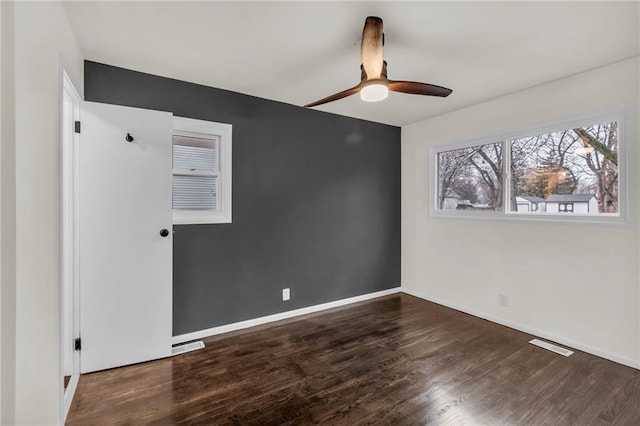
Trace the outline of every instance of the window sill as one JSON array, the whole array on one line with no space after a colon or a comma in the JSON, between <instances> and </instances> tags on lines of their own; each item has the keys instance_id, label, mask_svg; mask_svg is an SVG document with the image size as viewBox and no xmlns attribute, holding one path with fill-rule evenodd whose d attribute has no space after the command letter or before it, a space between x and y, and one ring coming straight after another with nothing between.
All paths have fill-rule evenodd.
<instances>
[{"instance_id":1,"label":"window sill","mask_svg":"<svg viewBox=\"0 0 640 426\"><path fill-rule=\"evenodd\" d=\"M194 224L211 224L232 223L230 211L228 214L221 212L198 211L182 210L178 211L174 210L173 213L173 225Z\"/></svg>"},{"instance_id":2,"label":"window sill","mask_svg":"<svg viewBox=\"0 0 640 426\"><path fill-rule=\"evenodd\" d=\"M528 223L568 225L582 225L616 227L632 227L632 223L620 214L599 214L599 215L575 213L537 213L533 214L521 212L513 212L507 213L503 212L491 211L431 211L430 217L438 219L470 220L481 221L489 221L511 223Z\"/></svg>"}]
</instances>

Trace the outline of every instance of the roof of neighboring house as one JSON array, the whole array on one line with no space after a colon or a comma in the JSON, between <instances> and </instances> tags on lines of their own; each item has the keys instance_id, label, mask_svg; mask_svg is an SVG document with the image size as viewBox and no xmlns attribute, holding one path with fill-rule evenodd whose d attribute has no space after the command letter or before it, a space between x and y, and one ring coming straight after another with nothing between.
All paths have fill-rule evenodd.
<instances>
[{"instance_id":1,"label":"roof of neighboring house","mask_svg":"<svg viewBox=\"0 0 640 426\"><path fill-rule=\"evenodd\" d=\"M529 202L537 203L540 202L545 202L545 199L535 196L526 196L522 195L524 196L518 196L515 198L521 198Z\"/></svg>"},{"instance_id":2,"label":"roof of neighboring house","mask_svg":"<svg viewBox=\"0 0 640 426\"><path fill-rule=\"evenodd\" d=\"M546 198L546 202L588 202L595 197L595 194L553 194Z\"/></svg>"}]
</instances>

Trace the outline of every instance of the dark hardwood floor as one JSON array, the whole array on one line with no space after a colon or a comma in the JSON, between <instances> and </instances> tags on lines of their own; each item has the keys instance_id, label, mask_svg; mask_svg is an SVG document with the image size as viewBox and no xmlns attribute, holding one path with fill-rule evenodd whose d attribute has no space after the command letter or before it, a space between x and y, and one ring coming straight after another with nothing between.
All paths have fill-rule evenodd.
<instances>
[{"instance_id":1,"label":"dark hardwood floor","mask_svg":"<svg viewBox=\"0 0 640 426\"><path fill-rule=\"evenodd\" d=\"M567 358L528 344L532 336L403 294L390 296L207 339L205 349L166 359L81 376L67 424L74 425L142 424L333 425L420 425L429 424L580 425L603 424L640 425L640 371L578 351Z\"/></svg>"}]
</instances>

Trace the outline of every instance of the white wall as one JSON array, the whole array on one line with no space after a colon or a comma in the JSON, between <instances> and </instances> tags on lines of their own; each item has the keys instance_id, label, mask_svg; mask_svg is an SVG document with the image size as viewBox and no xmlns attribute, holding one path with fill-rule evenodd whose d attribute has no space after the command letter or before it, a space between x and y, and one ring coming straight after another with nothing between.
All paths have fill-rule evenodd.
<instances>
[{"instance_id":1,"label":"white wall","mask_svg":"<svg viewBox=\"0 0 640 426\"><path fill-rule=\"evenodd\" d=\"M1 95L0 106L0 197L2 201L0 209L0 372L1 385L0 390L0 424L12 424L15 420L15 299L16 284L15 275L16 271L15 244L15 137L14 114L15 107L14 88L14 50L13 3L0 1L0 91Z\"/></svg>"},{"instance_id":2,"label":"white wall","mask_svg":"<svg viewBox=\"0 0 640 426\"><path fill-rule=\"evenodd\" d=\"M15 303L15 423L45 425L62 423L62 378L59 335L59 224L60 130L59 121L61 68L65 68L78 89L82 89L82 59L61 4L57 2L18 2L14 5L15 69L15 234L16 288ZM3 213L5 209L5 195L3 182Z\"/></svg>"},{"instance_id":3,"label":"white wall","mask_svg":"<svg viewBox=\"0 0 640 426\"><path fill-rule=\"evenodd\" d=\"M640 240L637 225L632 228L618 228L588 225L572 225L457 220L429 217L427 189L429 184L428 153L430 145L476 138L573 116L592 113L630 102L638 106L639 61L638 57L526 90L402 128L402 285L407 291L488 318L537 333L618 361L640 367L639 273L638 262ZM508 294L510 307L501 307L498 302L500 293ZM631 188L637 201L638 184L633 180ZM639 215L637 202L633 206L634 220ZM629 161L633 168L638 168L638 157Z\"/></svg>"}]
</instances>

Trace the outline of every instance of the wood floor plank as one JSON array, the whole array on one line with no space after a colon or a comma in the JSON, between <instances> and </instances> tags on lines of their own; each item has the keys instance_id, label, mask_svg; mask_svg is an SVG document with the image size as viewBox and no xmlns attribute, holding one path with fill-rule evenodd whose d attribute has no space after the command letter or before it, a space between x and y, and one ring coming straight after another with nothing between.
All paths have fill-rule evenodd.
<instances>
[{"instance_id":1,"label":"wood floor plank","mask_svg":"<svg viewBox=\"0 0 640 426\"><path fill-rule=\"evenodd\" d=\"M206 348L170 358L81 376L67 422L71 425L141 425L205 424L226 425L420 425L429 424L552 425L640 425L640 371L578 351L567 358L528 344L532 336L403 294L390 296L206 339Z\"/></svg>"}]
</instances>

